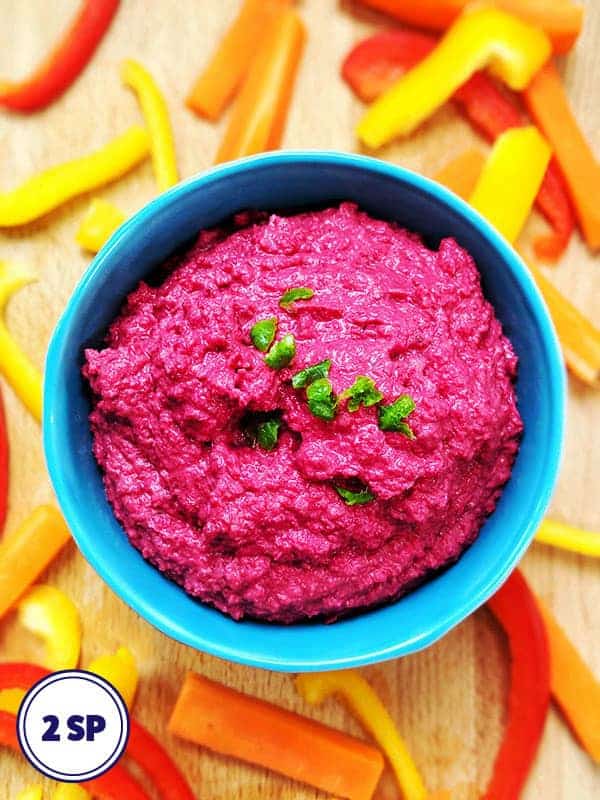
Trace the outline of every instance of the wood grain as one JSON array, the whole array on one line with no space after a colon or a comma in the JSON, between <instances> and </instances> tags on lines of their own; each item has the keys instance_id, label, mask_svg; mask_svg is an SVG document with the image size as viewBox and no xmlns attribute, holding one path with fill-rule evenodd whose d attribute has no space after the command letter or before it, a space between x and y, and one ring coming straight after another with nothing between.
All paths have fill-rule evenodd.
<instances>
[{"instance_id":1,"label":"wood grain","mask_svg":"<svg viewBox=\"0 0 600 800\"><path fill-rule=\"evenodd\" d=\"M234 14L238 0L125 0L110 33L81 79L59 102L39 114L24 117L0 112L0 187L8 189L35 171L93 149L140 119L134 97L120 85L118 67L124 57L138 58L152 71L169 100L182 176L189 176L211 165L223 126L198 121L184 106L184 97L215 41ZM67 591L79 604L84 625L83 662L124 642L131 647L139 661L142 679L135 714L165 741L202 799L317 800L316 792L168 738L164 726L185 671L191 669L360 735L358 725L334 701L315 711L304 706L293 690L290 677L229 664L176 644L148 626L107 588L72 546L48 572L47 579ZM395 717L431 789L452 787L455 800L474 800L484 788L502 731L507 674L505 641L487 611L480 611L426 652L365 670ZM361 108L338 77L341 59L352 43L384 22L384 18L351 2L305 0L298 5L310 32L284 142L285 147L355 149L352 131ZM0 232L0 258L17 258L35 270L40 282L22 291L9 306L10 329L41 368L51 329L88 262L73 237L90 198L82 198L23 230ZM534 545L523 560L525 573L568 630L596 674L600 675L600 563ZM571 381L568 410L568 433L561 477L552 510L556 517L600 531L600 505L596 494L600 469L600 396ZM77 0L3 0L0 76L23 76L47 49L78 5ZM524 796L528 800L591 800L600 796L600 772L579 749L557 714L551 713L542 748ZM11 393L5 390L13 459L9 525L12 529L29 510L52 497L44 465L39 429ZM564 66L571 97L586 132L600 156L598 86L600 75L600 3L588 0L585 34ZM477 138L451 108L442 110L415 137L381 151L380 156L431 175ZM586 313L600 322L600 265L576 237L561 265L546 273ZM149 163L101 194L131 214L156 193ZM22 760L0 751L0 800L13 797L22 786L38 778ZM0 625L0 659L36 657L39 644L23 636L11 617ZM393 781L387 774L378 791L378 800L398 797ZM524 243L546 223L534 215L523 237Z\"/></svg>"}]
</instances>

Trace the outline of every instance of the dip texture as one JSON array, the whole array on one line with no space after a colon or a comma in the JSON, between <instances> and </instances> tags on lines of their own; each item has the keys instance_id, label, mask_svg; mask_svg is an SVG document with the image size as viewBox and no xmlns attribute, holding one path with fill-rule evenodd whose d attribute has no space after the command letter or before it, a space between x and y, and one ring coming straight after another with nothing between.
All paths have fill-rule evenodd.
<instances>
[{"instance_id":1,"label":"dip texture","mask_svg":"<svg viewBox=\"0 0 600 800\"><path fill-rule=\"evenodd\" d=\"M132 544L153 564L192 595L238 619L245 616L289 623L316 615L332 619L347 612L397 598L433 572L454 561L475 538L510 475L522 428L513 388L517 359L481 289L473 258L452 239L443 240L437 252L426 248L417 235L364 214L348 202L339 207L289 216L240 214L227 228L202 232L192 250L169 264L159 287L142 284L128 297L101 350L86 350L84 372L95 396L91 420L95 455L103 471L107 495ZM330 358L329 380L339 395L361 375L371 377L387 405L405 393L414 399L415 409L407 419L416 438L379 428L376 406L350 412L343 401L331 422L312 415L304 389L293 389L291 379L299 370ZM271 369L249 335L255 322L273 317L278 319L277 339L293 334L296 354L287 368ZM254 414L278 410L283 423L273 450L262 449L244 432ZM374 500L349 506L333 486L368 489ZM309 287L315 295L281 308L280 297L292 287Z\"/></svg>"}]
</instances>

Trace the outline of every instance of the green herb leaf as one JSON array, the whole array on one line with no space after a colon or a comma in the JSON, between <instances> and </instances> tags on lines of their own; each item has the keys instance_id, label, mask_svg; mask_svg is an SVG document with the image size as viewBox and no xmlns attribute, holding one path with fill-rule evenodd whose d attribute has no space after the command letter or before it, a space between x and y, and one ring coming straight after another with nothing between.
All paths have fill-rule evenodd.
<instances>
[{"instance_id":1,"label":"green herb leaf","mask_svg":"<svg viewBox=\"0 0 600 800\"><path fill-rule=\"evenodd\" d=\"M328 377L331 364L331 360L327 359L323 361L308 367L295 374L292 379L292 386L297 389L306 387L309 384L318 379Z\"/></svg>"},{"instance_id":2,"label":"green herb leaf","mask_svg":"<svg viewBox=\"0 0 600 800\"><path fill-rule=\"evenodd\" d=\"M348 506L362 505L372 501L375 497L367 487L359 491L352 491L343 487L338 486L334 486L336 491Z\"/></svg>"},{"instance_id":3,"label":"green herb leaf","mask_svg":"<svg viewBox=\"0 0 600 800\"><path fill-rule=\"evenodd\" d=\"M309 409L314 416L330 421L334 419L336 413L337 401L333 391L332 385L328 378L320 378L313 382L307 387L306 392Z\"/></svg>"},{"instance_id":4,"label":"green herb leaf","mask_svg":"<svg viewBox=\"0 0 600 800\"><path fill-rule=\"evenodd\" d=\"M287 366L292 360L295 354L295 341L293 335L287 334L280 340L273 344L264 359L266 364L273 369L279 370Z\"/></svg>"},{"instance_id":5,"label":"green herb leaf","mask_svg":"<svg viewBox=\"0 0 600 800\"><path fill-rule=\"evenodd\" d=\"M380 429L386 431L393 431L402 433L410 439L415 439L414 433L408 424L404 421L415 409L415 402L409 395L402 395L390 405L381 405L378 409L378 417Z\"/></svg>"},{"instance_id":6,"label":"green herb leaf","mask_svg":"<svg viewBox=\"0 0 600 800\"><path fill-rule=\"evenodd\" d=\"M256 431L256 439L260 447L268 451L272 451L277 445L281 423L280 419L274 418L263 422L258 425Z\"/></svg>"},{"instance_id":7,"label":"green herb leaf","mask_svg":"<svg viewBox=\"0 0 600 800\"><path fill-rule=\"evenodd\" d=\"M351 412L357 411L361 405L368 407L375 405L383 399L383 396L376 386L373 380L366 376L358 376L353 385L340 394L340 400L348 398L347 408Z\"/></svg>"},{"instance_id":8,"label":"green herb leaf","mask_svg":"<svg viewBox=\"0 0 600 800\"><path fill-rule=\"evenodd\" d=\"M255 347L262 352L266 352L274 340L277 328L277 317L272 317L257 322L252 328L250 332L251 339Z\"/></svg>"},{"instance_id":9,"label":"green herb leaf","mask_svg":"<svg viewBox=\"0 0 600 800\"><path fill-rule=\"evenodd\" d=\"M310 299L314 296L314 292L312 289L305 287L299 287L295 288L292 288L286 291L282 296L278 304L283 308L288 308L293 303L299 300L306 300Z\"/></svg>"}]
</instances>

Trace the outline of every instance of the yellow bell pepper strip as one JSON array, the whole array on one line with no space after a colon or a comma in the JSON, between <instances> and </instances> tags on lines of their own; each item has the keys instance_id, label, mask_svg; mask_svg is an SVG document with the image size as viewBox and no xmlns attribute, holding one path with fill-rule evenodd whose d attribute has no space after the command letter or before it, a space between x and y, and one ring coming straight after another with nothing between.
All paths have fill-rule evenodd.
<instances>
[{"instance_id":1,"label":"yellow bell pepper strip","mask_svg":"<svg viewBox=\"0 0 600 800\"><path fill-rule=\"evenodd\" d=\"M320 673L301 674L295 680L297 689L306 702L312 705L319 705L332 694L339 694L364 726L371 734L386 754L395 773L404 800L424 800L427 796L427 790L408 750L388 712L379 697L357 670L345 670Z\"/></svg>"},{"instance_id":2,"label":"yellow bell pepper strip","mask_svg":"<svg viewBox=\"0 0 600 800\"><path fill-rule=\"evenodd\" d=\"M546 519L542 523L536 534L536 541L583 555L600 558L600 533L580 529L557 521Z\"/></svg>"},{"instance_id":3,"label":"yellow bell pepper strip","mask_svg":"<svg viewBox=\"0 0 600 800\"><path fill-rule=\"evenodd\" d=\"M3 316L6 305L11 296L20 289L36 280L24 267L12 262L0 261L0 371L4 376L24 404L37 421L41 421L42 407L42 377L40 372L31 362L11 336L4 321Z\"/></svg>"},{"instance_id":4,"label":"yellow bell pepper strip","mask_svg":"<svg viewBox=\"0 0 600 800\"><path fill-rule=\"evenodd\" d=\"M55 790L51 797L51 800L91 800L91 796L82 786L75 784L71 784L61 783Z\"/></svg>"},{"instance_id":5,"label":"yellow bell pepper strip","mask_svg":"<svg viewBox=\"0 0 600 800\"><path fill-rule=\"evenodd\" d=\"M131 709L137 688L139 675L137 665L133 655L126 647L121 647L113 654L106 654L95 659L87 667L88 671L93 672L103 677L116 687L129 709Z\"/></svg>"},{"instance_id":6,"label":"yellow bell pepper strip","mask_svg":"<svg viewBox=\"0 0 600 800\"><path fill-rule=\"evenodd\" d=\"M499 136L485 165L470 199L471 205L490 221L511 243L517 239L530 213L551 157L551 148L533 125L509 130Z\"/></svg>"},{"instance_id":7,"label":"yellow bell pepper strip","mask_svg":"<svg viewBox=\"0 0 600 800\"><path fill-rule=\"evenodd\" d=\"M39 507L26 518L18 529L7 536L0 544L0 618L6 613L52 561L71 538L70 533L60 513L53 506L45 505Z\"/></svg>"},{"instance_id":8,"label":"yellow bell pepper strip","mask_svg":"<svg viewBox=\"0 0 600 800\"><path fill-rule=\"evenodd\" d=\"M107 201L96 198L91 203L87 213L82 222L76 234L76 240L83 249L93 253L97 253L112 234L126 219L125 215L115 206Z\"/></svg>"},{"instance_id":9,"label":"yellow bell pepper strip","mask_svg":"<svg viewBox=\"0 0 600 800\"><path fill-rule=\"evenodd\" d=\"M42 785L33 785L28 787L27 787L21 791L16 795L15 800L42 800L43 794L43 789Z\"/></svg>"},{"instance_id":10,"label":"yellow bell pepper strip","mask_svg":"<svg viewBox=\"0 0 600 800\"><path fill-rule=\"evenodd\" d=\"M43 216L73 198L98 188L121 177L146 158L149 153L149 140L147 132L141 126L133 126L128 130L98 150L88 155L59 165L46 170L30 178L13 190L0 194L0 228L24 225Z\"/></svg>"},{"instance_id":11,"label":"yellow bell pepper strip","mask_svg":"<svg viewBox=\"0 0 600 800\"><path fill-rule=\"evenodd\" d=\"M173 132L165 99L150 73L141 64L128 58L122 65L122 81L137 94L149 133L150 137L153 166L159 190L163 191L174 185L179 181L174 144Z\"/></svg>"},{"instance_id":12,"label":"yellow bell pepper strip","mask_svg":"<svg viewBox=\"0 0 600 800\"><path fill-rule=\"evenodd\" d=\"M49 585L41 584L33 587L21 600L18 607L18 614L21 625L44 640L46 645L46 650L44 666L52 670L74 669L78 665L81 645L81 624L78 610L72 600L58 588Z\"/></svg>"},{"instance_id":13,"label":"yellow bell pepper strip","mask_svg":"<svg viewBox=\"0 0 600 800\"><path fill-rule=\"evenodd\" d=\"M4 711L16 715L23 699L26 693L23 689L17 688L6 688L4 689L0 689L0 711Z\"/></svg>"},{"instance_id":14,"label":"yellow bell pepper strip","mask_svg":"<svg viewBox=\"0 0 600 800\"><path fill-rule=\"evenodd\" d=\"M600 764L600 683L595 677L552 614L540 599L536 598L539 609L544 621L550 650L551 678L551 688L553 698L562 711L579 741L594 761Z\"/></svg>"},{"instance_id":15,"label":"yellow bell pepper strip","mask_svg":"<svg viewBox=\"0 0 600 800\"><path fill-rule=\"evenodd\" d=\"M441 106L476 72L486 67L515 90L523 90L551 55L551 45L547 36L540 30L498 9L492 8L478 8L463 12L432 52L403 76L370 107L358 125L357 136L367 147L378 148L398 136L409 134Z\"/></svg>"}]
</instances>

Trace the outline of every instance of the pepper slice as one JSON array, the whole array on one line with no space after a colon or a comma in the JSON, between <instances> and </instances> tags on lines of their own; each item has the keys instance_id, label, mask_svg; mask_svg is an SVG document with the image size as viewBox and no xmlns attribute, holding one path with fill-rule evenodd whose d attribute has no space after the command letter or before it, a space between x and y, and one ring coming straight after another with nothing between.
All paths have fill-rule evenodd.
<instances>
[{"instance_id":1,"label":"pepper slice","mask_svg":"<svg viewBox=\"0 0 600 800\"><path fill-rule=\"evenodd\" d=\"M600 558L600 533L582 530L566 524L552 520L547 519L542 522L536 534L536 541L557 547L584 555Z\"/></svg>"},{"instance_id":2,"label":"pepper slice","mask_svg":"<svg viewBox=\"0 0 600 800\"><path fill-rule=\"evenodd\" d=\"M14 800L42 800L43 796L43 787L40 785L32 785L24 789L17 794Z\"/></svg>"},{"instance_id":3,"label":"pepper slice","mask_svg":"<svg viewBox=\"0 0 600 800\"><path fill-rule=\"evenodd\" d=\"M137 665L133 655L126 647L121 647L113 654L108 654L100 656L91 662L87 667L88 671L93 672L107 679L120 693L127 706L131 709L137 688L139 675Z\"/></svg>"},{"instance_id":4,"label":"pepper slice","mask_svg":"<svg viewBox=\"0 0 600 800\"><path fill-rule=\"evenodd\" d=\"M16 110L31 112L47 106L63 93L75 80L82 71L92 56L107 30L119 6L119 0L85 0L79 13L56 47L28 79L17 82L0 81L0 105Z\"/></svg>"},{"instance_id":5,"label":"pepper slice","mask_svg":"<svg viewBox=\"0 0 600 800\"><path fill-rule=\"evenodd\" d=\"M90 795L84 788L76 784L68 784L62 783L57 787L52 795L51 800L90 800Z\"/></svg>"},{"instance_id":6,"label":"pepper slice","mask_svg":"<svg viewBox=\"0 0 600 800\"><path fill-rule=\"evenodd\" d=\"M97 253L112 234L126 219L125 215L114 205L102 199L93 199L87 212L76 234L76 240L83 249L93 253Z\"/></svg>"},{"instance_id":7,"label":"pepper slice","mask_svg":"<svg viewBox=\"0 0 600 800\"><path fill-rule=\"evenodd\" d=\"M518 800L530 770L542 737L550 700L550 656L545 627L534 596L520 571L516 569L503 586L488 602L488 607L502 626L508 638L511 661L508 706L508 719L502 743L494 764L492 777L483 800Z\"/></svg>"},{"instance_id":8,"label":"pepper slice","mask_svg":"<svg viewBox=\"0 0 600 800\"><path fill-rule=\"evenodd\" d=\"M409 134L452 96L454 92L476 72L486 67L515 90L524 89L551 54L550 42L543 32L496 8L477 8L460 16L433 51L401 78L371 106L358 125L357 136L368 147L379 148L397 136Z\"/></svg>"},{"instance_id":9,"label":"pepper slice","mask_svg":"<svg viewBox=\"0 0 600 800\"><path fill-rule=\"evenodd\" d=\"M72 600L60 590L50 585L40 584L33 587L20 601L18 609L20 623L29 631L43 638L46 643L45 665L53 671L72 669L76 668L79 661L81 642L81 624L78 611Z\"/></svg>"},{"instance_id":10,"label":"pepper slice","mask_svg":"<svg viewBox=\"0 0 600 800\"><path fill-rule=\"evenodd\" d=\"M9 473L9 445L7 431L3 397L2 391L0 386L0 535L2 534L6 520L8 501Z\"/></svg>"}]
</instances>

